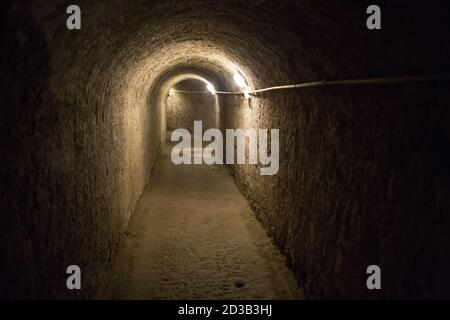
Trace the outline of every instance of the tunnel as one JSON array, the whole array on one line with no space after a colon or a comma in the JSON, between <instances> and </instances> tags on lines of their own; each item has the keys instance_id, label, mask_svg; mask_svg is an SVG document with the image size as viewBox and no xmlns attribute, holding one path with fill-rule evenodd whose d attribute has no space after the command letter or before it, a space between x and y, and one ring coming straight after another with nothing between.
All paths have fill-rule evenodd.
<instances>
[{"instance_id":1,"label":"tunnel","mask_svg":"<svg viewBox=\"0 0 450 320\"><path fill-rule=\"evenodd\" d=\"M450 73L449 11L445 2L377 1L382 11L382 29L370 30L366 26L368 2L311 0L287 1L191 0L181 1L125 0L103 1L4 1L0 6L1 22L0 208L0 297L7 299L351 299L411 299L450 298L450 87L448 79L428 77ZM262 163L185 164L177 165L171 161L177 129L184 128L195 138L194 121L202 121L202 132L216 128L225 135L226 129L279 129L279 164L275 174L261 175ZM82 271L81 290L67 289L67 268L75 264ZM67 29L67 7L75 3L81 10L81 29ZM381 290L368 290L368 267L374 265L381 269ZM259 89L318 82L325 85L254 92ZM386 79L369 83L344 82L353 79ZM189 152L195 160L195 146Z\"/></svg>"}]
</instances>

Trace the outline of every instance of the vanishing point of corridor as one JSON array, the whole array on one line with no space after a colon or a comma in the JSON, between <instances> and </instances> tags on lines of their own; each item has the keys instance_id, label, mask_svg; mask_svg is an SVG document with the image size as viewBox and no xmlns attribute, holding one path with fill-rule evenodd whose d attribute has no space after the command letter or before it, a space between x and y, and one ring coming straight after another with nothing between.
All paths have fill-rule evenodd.
<instances>
[{"instance_id":1,"label":"vanishing point of corridor","mask_svg":"<svg viewBox=\"0 0 450 320\"><path fill-rule=\"evenodd\" d=\"M294 299L450 299L450 18L449 1L284 0L0 0L0 299Z\"/></svg>"}]
</instances>

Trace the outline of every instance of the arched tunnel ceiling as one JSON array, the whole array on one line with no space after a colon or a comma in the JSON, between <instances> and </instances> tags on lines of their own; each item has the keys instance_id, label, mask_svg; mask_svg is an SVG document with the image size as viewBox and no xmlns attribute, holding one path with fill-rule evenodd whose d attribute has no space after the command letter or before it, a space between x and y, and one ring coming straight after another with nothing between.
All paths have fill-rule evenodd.
<instances>
[{"instance_id":1,"label":"arched tunnel ceiling","mask_svg":"<svg viewBox=\"0 0 450 320\"><path fill-rule=\"evenodd\" d=\"M374 36L370 45L366 42L364 30L355 29L353 23L359 10L365 9L363 4L345 4L350 10L339 10L339 2L305 0L276 2L263 0L246 2L242 1L228 2L198 0L190 1L133 1L132 5L123 0L105 2L79 1L83 19L83 37L78 37L76 33L60 34L65 25L64 16L57 14L66 9L57 0L44 3L34 2L28 10L38 20L43 18L46 42L52 51L51 61L55 71L52 76L53 84L70 83L80 87L80 77L85 77L85 69L92 69L86 82L97 89L127 88L140 95L149 91L159 78L176 67L190 66L202 69L218 79L229 91L234 87L230 76L236 68L245 76L250 86L256 88L334 77L369 76L388 69L384 61L394 58L396 67L399 71L409 65L403 55L387 51L382 54L376 50L380 40ZM404 39L414 46L421 47L427 37L425 33L416 35L415 39ZM58 70L63 60L84 62L75 64L64 70ZM365 74L359 71L368 66L369 59L372 71ZM347 33L352 40L351 46L343 36ZM66 49L75 46L82 49L75 51ZM51 40L58 36L58 44ZM378 54L384 59L375 59ZM54 29L59 23L62 28ZM74 86L73 91L82 89ZM420 67L426 69L426 62Z\"/></svg>"},{"instance_id":2,"label":"arched tunnel ceiling","mask_svg":"<svg viewBox=\"0 0 450 320\"><path fill-rule=\"evenodd\" d=\"M90 285L81 295L91 296L106 279L110 261L158 159L163 115L151 98L162 98L171 84L187 77L199 77L214 84L218 90L236 91L232 76L237 69L254 89L306 81L397 76L450 71L449 42L437 33L448 29L448 12L410 1L391 1L383 7L383 21L381 32L369 32L365 26L367 1L291 0L216 1L210 0L123 0L105 1L77 0L82 16L82 30L70 31L66 28L67 2L58 0L38 1L5 0L0 5L1 22L0 83L2 89L0 127L2 194L0 205L6 213L1 222L0 251L11 252L10 259L1 259L0 272L7 281L0 290L19 297L24 294L37 297L67 296L56 276L76 258L91 265L86 280ZM448 178L448 87L431 84L389 86L345 86L271 92L248 100L233 96L224 98L224 128L280 128L280 168L273 180L260 176L257 166L233 167L236 182L277 246L283 251L300 281L311 296L340 297L367 297L367 290L353 286L361 269L382 251L393 283L385 296L404 297L423 289L422 296L448 296L448 291L430 270L438 268L443 275L448 271L448 260L434 266L439 252L448 252L448 241L440 241L448 228L446 191ZM418 283L433 280L435 288L404 288L403 283ZM421 265L424 256L416 252L433 242L437 247L424 253L430 268ZM433 230L415 246L408 240L415 239L418 230ZM400 239L394 245L392 239L398 235Z\"/></svg>"},{"instance_id":3,"label":"arched tunnel ceiling","mask_svg":"<svg viewBox=\"0 0 450 320\"><path fill-rule=\"evenodd\" d=\"M167 72L179 67L191 67L203 70L220 81L225 90L233 90L234 84L230 81L235 70L239 70L246 78L250 86L255 87L287 81L284 63L281 57L267 41L279 37L288 37L282 25L277 29L264 27L265 24L277 25L267 19L278 19L268 4L267 11L260 12L261 6L237 2L233 5L212 1L193 1L188 3L175 1L159 2L137 1L131 6L117 1L106 4L80 1L83 17L83 26L87 31L82 43L76 44L80 39L75 35L69 33L65 39L71 46L77 45L84 49L74 52L68 52L64 43L59 42L57 51L53 51L52 61L56 70L60 65L61 60L84 61L83 65L72 65L69 70L62 70L61 74L54 75L53 83L57 84L71 82L77 85L80 76L84 76L84 68L92 68L91 77L87 80L94 86L101 84L111 89L113 83L120 88L126 86L140 94L147 91ZM50 26L46 37L49 44L55 35L55 30ZM49 2L43 6L54 12L59 6ZM38 9L29 11L43 12L42 4ZM52 11L43 16L52 16ZM120 8L121 12L115 12L116 8ZM258 12L253 9L258 6Z\"/></svg>"},{"instance_id":4,"label":"arched tunnel ceiling","mask_svg":"<svg viewBox=\"0 0 450 320\"><path fill-rule=\"evenodd\" d=\"M186 80L197 80L204 84L203 88L200 89L204 91L208 90L205 85L210 84L217 87L217 83L208 76L202 76L197 73L183 73L185 72L174 75L170 75L166 74L166 76L161 79L161 85L158 87L161 87L161 94L167 95L170 89L177 84Z\"/></svg>"}]
</instances>

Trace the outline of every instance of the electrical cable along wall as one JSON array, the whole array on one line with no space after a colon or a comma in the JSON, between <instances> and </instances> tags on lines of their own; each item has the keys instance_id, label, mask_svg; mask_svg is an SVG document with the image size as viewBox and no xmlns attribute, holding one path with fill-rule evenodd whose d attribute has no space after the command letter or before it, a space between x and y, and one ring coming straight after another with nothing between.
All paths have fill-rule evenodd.
<instances>
[{"instance_id":1,"label":"electrical cable along wall","mask_svg":"<svg viewBox=\"0 0 450 320\"><path fill-rule=\"evenodd\" d=\"M305 88L325 86L336 85L344 85L379 84L400 83L423 82L432 81L430 82L449 81L450 79L450 75L425 75L421 76L412 76L400 77L378 78L357 79L337 80L326 81L327 80L288 85L283 85L266 88L233 92L223 91L218 91L213 87L208 88L208 91L201 91L199 90L195 91L172 89L170 93L188 93L197 94L202 93L206 94L233 95L242 95L250 99L250 94L255 94L263 92L267 92L277 90L281 90Z\"/></svg>"},{"instance_id":2,"label":"electrical cable along wall","mask_svg":"<svg viewBox=\"0 0 450 320\"><path fill-rule=\"evenodd\" d=\"M10 298L95 298L108 282L117 251L144 187L152 182L151 174L159 155L166 128L164 103L176 77L191 74L207 79L219 98L221 128L271 128L280 129L280 169L275 176L261 176L257 165L230 165L235 180L263 227L286 258L307 298L450 298L450 215L450 154L449 81L427 81L365 85L320 85L322 79L371 79L423 75L446 75L450 73L448 32L450 20L444 1L432 5L400 1L383 4L383 29L369 31L365 25L367 2L315 1L132 1L76 1L82 12L82 30L66 30L66 4L58 0L21 2L8 0L4 5L0 56L1 82L0 137L1 215L0 224L0 296ZM76 262L83 270L83 291L67 291L65 269ZM382 290L368 290L366 268L374 263L382 269ZM255 89L319 81L319 86L251 93Z\"/></svg>"}]
</instances>

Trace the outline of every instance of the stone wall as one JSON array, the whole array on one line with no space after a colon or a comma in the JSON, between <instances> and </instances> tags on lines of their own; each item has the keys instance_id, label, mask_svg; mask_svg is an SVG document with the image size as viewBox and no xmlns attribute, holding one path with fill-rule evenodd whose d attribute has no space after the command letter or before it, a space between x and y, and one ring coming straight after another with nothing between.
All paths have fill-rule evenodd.
<instances>
[{"instance_id":1,"label":"stone wall","mask_svg":"<svg viewBox=\"0 0 450 320\"><path fill-rule=\"evenodd\" d=\"M450 284L447 272L450 263L448 254L449 194L449 171L445 163L449 162L448 135L448 85L438 89L432 85L411 85L345 88L318 88L295 92L272 93L260 98L252 98L253 109L246 108L246 102L233 101L227 108L227 127L246 128L280 128L280 170L276 176L260 176L258 166L236 165L233 170L237 183L261 222L288 259L301 285L310 297L339 298L449 297ZM382 292L370 292L365 286L367 265L378 264L382 271Z\"/></svg>"},{"instance_id":2,"label":"stone wall","mask_svg":"<svg viewBox=\"0 0 450 320\"><path fill-rule=\"evenodd\" d=\"M313 298L423 298L450 296L450 278L447 271L450 265L448 228L450 224L449 208L450 182L449 159L449 116L448 109L450 87L448 83L335 86L263 93L247 101L243 98L229 98L225 108L225 126L233 128L280 128L280 170L277 176L260 176L258 166L232 166L236 182L266 229L289 261L307 295ZM407 75L445 72L449 67L442 54L449 51L448 43L442 42L436 30L443 30L449 19L434 14L436 7L426 9L413 5L406 6L403 15L397 5L383 6L385 30L375 33L356 27L358 6L346 6L346 12L317 4L314 13L297 21L298 39L278 50L284 53L291 52L290 45L297 48L287 61L279 66L273 60L258 76L261 82L280 75L277 71L288 65L286 83L297 83L306 80L360 78L387 75ZM382 272L382 291L369 291L366 287L366 267L372 264L380 265ZM418 15L412 23L412 12L422 12ZM283 45L272 38L271 46Z\"/></svg>"},{"instance_id":3,"label":"stone wall","mask_svg":"<svg viewBox=\"0 0 450 320\"><path fill-rule=\"evenodd\" d=\"M309 81L450 72L449 47L446 31L450 29L446 2L435 1L431 6L404 0L382 3L382 31L368 31L365 26L367 1L284 0L280 1L146 1L76 1L82 10L82 31L66 30L66 2L57 0L39 1L6 1L1 2L0 103L0 205L2 212L0 223L0 297L93 297L107 280L114 252L142 190L149 177L159 149L164 116L159 103L166 93L159 82L169 74L187 67L213 80L217 90L238 90L231 77L238 69L253 89ZM289 262L309 297L352 298L449 297L449 177L449 84L442 83L328 87L260 94L249 102L237 97L221 98L225 127L279 128L281 137L280 173L272 177L261 177L254 166L233 166L237 182L256 214ZM380 264L383 274L383 290L380 294L365 290L365 269L368 264ZM65 290L66 268L70 263L82 266L84 288L79 294Z\"/></svg>"},{"instance_id":4,"label":"stone wall","mask_svg":"<svg viewBox=\"0 0 450 320\"><path fill-rule=\"evenodd\" d=\"M210 94L198 93L191 94L185 93L178 93L168 96L166 106L167 128L169 132L179 128L184 128L188 130L192 133L194 132L194 121L202 121L203 132L204 131L210 128L217 128L219 121L219 107L215 96ZM201 92L206 90L206 85L204 82L197 80L184 80L174 86L174 90Z\"/></svg>"},{"instance_id":5,"label":"stone wall","mask_svg":"<svg viewBox=\"0 0 450 320\"><path fill-rule=\"evenodd\" d=\"M65 32L65 15L58 15L54 12L65 12L64 6L38 3L26 8L21 2L11 2L8 11L2 11L6 28L2 30L1 68L2 72L1 121L1 191L0 206L2 211L0 241L0 296L10 298L68 298L91 297L107 282L113 256L141 193L148 181L159 150L159 120L159 109L146 103L148 92L142 91L126 74L133 69L132 59L119 63L111 33L98 40L94 25L84 33ZM66 268L73 264L80 266L82 271L82 290L69 291L66 287ZM90 20L86 14L85 24Z\"/></svg>"}]
</instances>

